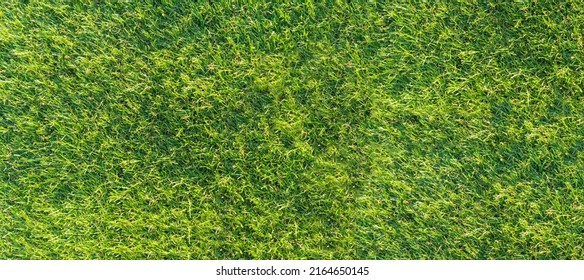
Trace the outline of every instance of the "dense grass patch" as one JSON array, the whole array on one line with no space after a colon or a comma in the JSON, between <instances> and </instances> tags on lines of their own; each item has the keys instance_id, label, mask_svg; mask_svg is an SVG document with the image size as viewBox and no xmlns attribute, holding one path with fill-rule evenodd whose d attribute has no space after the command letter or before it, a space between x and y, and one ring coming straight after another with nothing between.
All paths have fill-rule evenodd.
<instances>
[{"instance_id":1,"label":"dense grass patch","mask_svg":"<svg viewBox=\"0 0 584 280\"><path fill-rule=\"evenodd\" d=\"M5 1L0 4L0 258L7 259L241 259L392 259L397 258L434 259L582 259L584 251L584 1L285 1L270 4L263 1Z\"/></svg>"}]
</instances>

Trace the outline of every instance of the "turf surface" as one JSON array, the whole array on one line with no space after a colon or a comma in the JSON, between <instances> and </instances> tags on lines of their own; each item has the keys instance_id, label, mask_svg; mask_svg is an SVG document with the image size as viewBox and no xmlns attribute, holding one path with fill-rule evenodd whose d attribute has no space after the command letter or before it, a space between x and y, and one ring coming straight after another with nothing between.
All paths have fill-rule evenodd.
<instances>
[{"instance_id":1,"label":"turf surface","mask_svg":"<svg viewBox=\"0 0 584 280\"><path fill-rule=\"evenodd\" d=\"M27 1L3 0L0 9L0 258L5 259L438 259L583 259L584 249L584 1L276 1Z\"/></svg>"}]
</instances>

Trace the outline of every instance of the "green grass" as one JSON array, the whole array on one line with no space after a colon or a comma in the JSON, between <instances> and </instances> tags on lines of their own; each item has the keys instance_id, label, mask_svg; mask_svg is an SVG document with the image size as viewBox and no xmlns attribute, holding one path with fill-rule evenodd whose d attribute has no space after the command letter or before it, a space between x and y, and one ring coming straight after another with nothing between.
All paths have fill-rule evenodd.
<instances>
[{"instance_id":1,"label":"green grass","mask_svg":"<svg viewBox=\"0 0 584 280\"><path fill-rule=\"evenodd\" d=\"M270 4L249 1L27 1L4 0L0 7L0 259L584 259L584 2L579 0L504 1L278 1Z\"/></svg>"}]
</instances>

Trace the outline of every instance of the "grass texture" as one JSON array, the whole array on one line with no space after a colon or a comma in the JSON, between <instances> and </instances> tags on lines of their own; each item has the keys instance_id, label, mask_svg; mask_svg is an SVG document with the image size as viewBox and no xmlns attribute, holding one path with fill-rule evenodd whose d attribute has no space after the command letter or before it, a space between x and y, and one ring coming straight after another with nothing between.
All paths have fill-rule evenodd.
<instances>
[{"instance_id":1,"label":"grass texture","mask_svg":"<svg viewBox=\"0 0 584 280\"><path fill-rule=\"evenodd\" d=\"M584 253L584 2L579 0L497 1L230 1L3 1L0 5L0 259L583 259Z\"/></svg>"}]
</instances>

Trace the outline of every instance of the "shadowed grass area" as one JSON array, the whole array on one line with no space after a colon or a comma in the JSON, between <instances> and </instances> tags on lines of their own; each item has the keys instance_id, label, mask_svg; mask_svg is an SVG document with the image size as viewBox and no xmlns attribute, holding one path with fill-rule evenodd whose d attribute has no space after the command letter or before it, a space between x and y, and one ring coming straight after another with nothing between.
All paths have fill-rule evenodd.
<instances>
[{"instance_id":1,"label":"shadowed grass area","mask_svg":"<svg viewBox=\"0 0 584 280\"><path fill-rule=\"evenodd\" d=\"M258 1L8 1L0 5L0 259L583 259L584 248L584 1L292 1L269 3Z\"/></svg>"}]
</instances>

